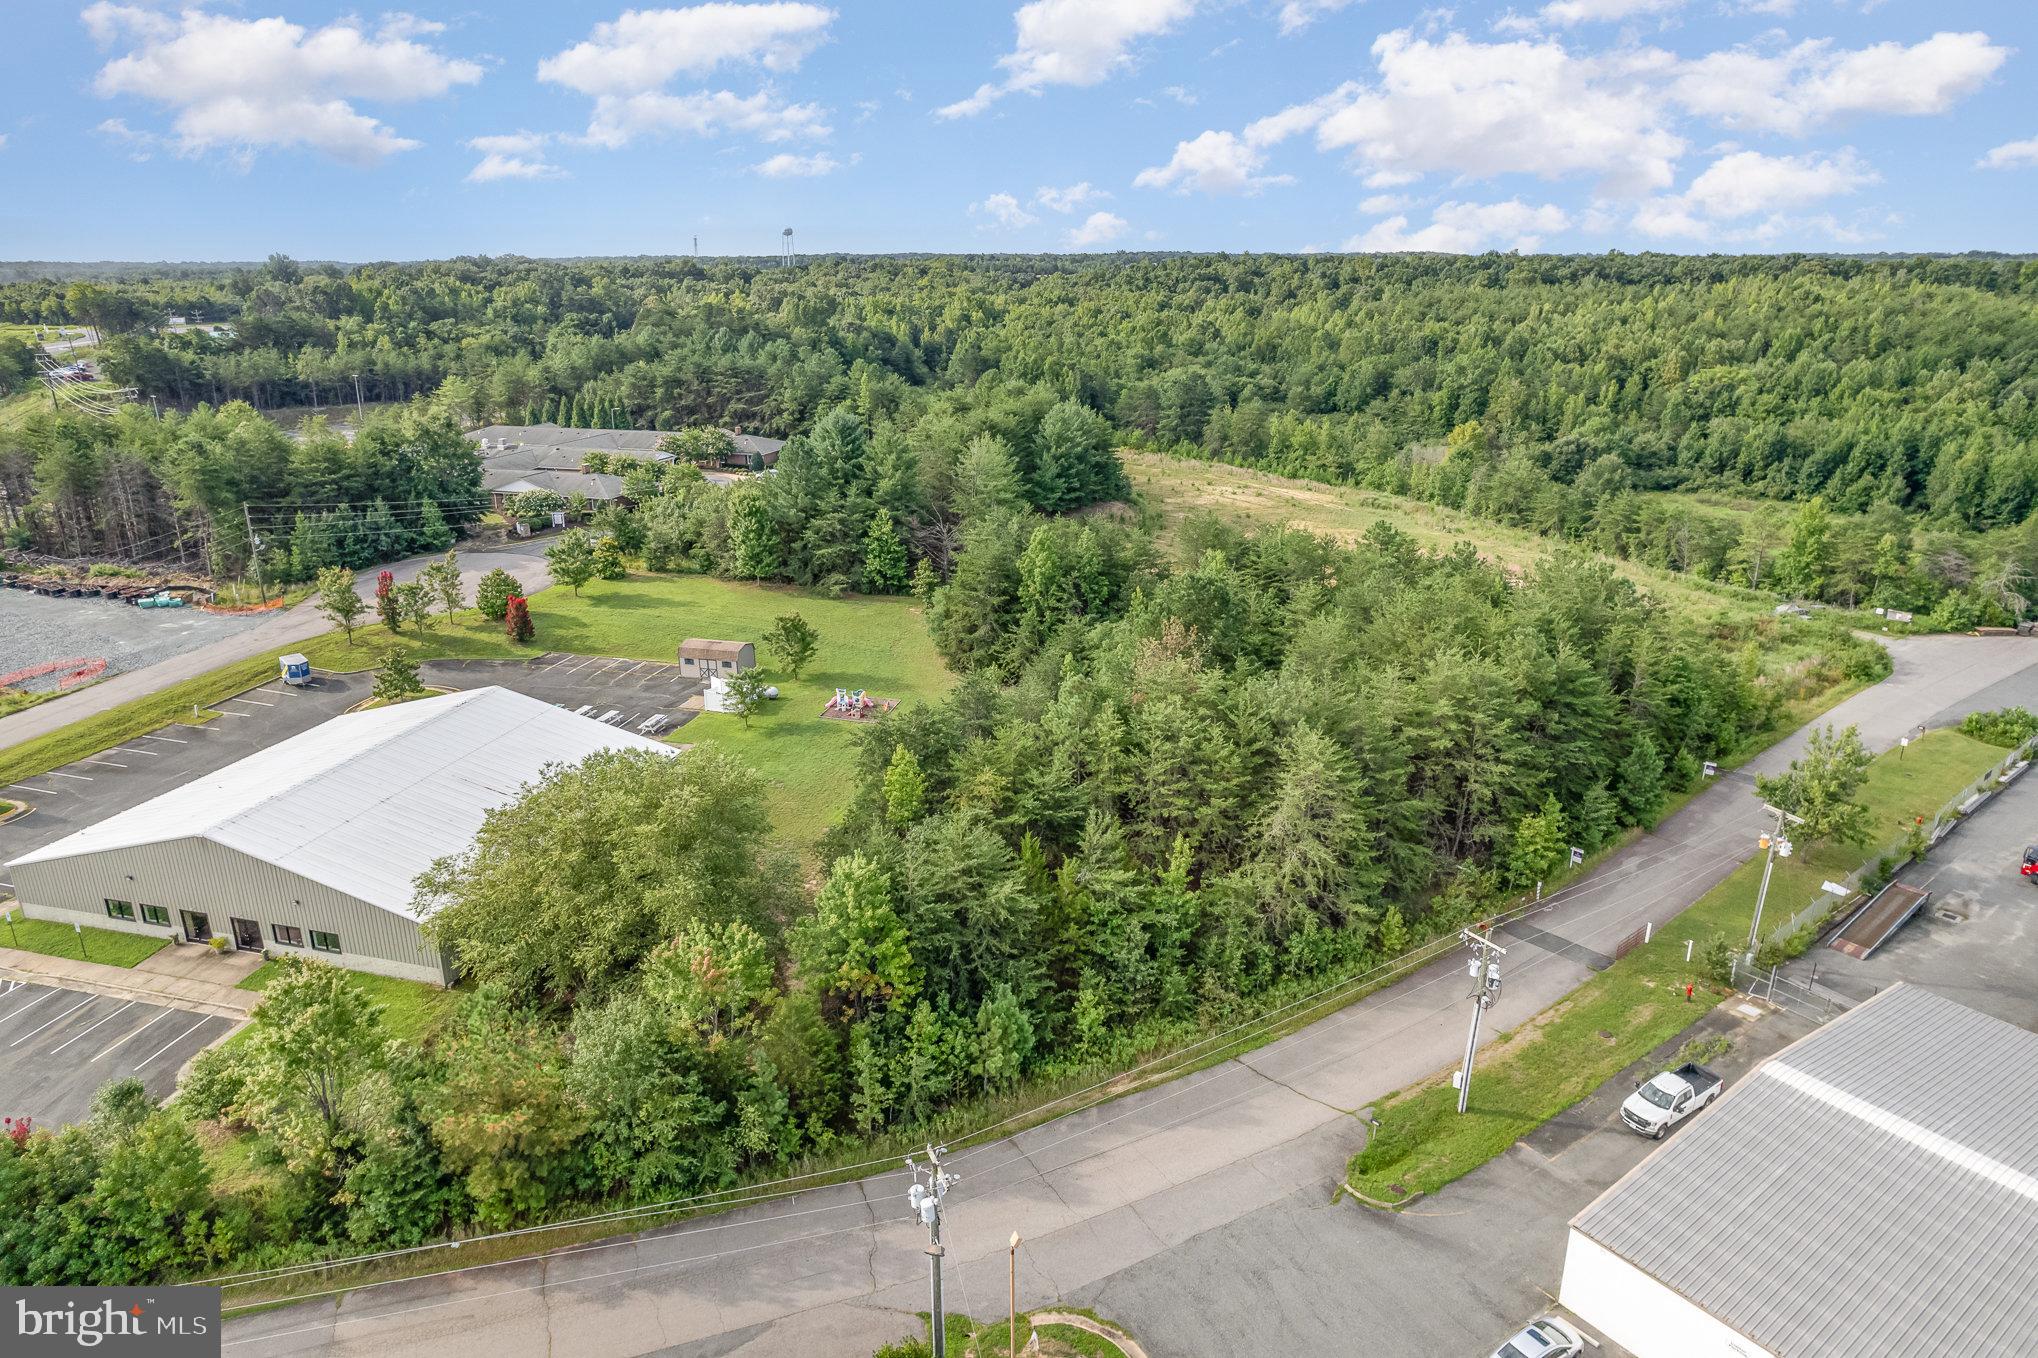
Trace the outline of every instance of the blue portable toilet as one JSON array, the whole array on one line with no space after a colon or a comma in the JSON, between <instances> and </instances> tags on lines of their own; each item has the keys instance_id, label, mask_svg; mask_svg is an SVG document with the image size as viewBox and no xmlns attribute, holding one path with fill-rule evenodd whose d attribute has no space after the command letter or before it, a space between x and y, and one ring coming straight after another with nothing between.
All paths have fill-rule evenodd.
<instances>
[{"instance_id":1,"label":"blue portable toilet","mask_svg":"<svg viewBox=\"0 0 2038 1358\"><path fill-rule=\"evenodd\" d=\"M280 663L283 682L290 685L302 685L310 683L312 665L304 655L293 653L280 656Z\"/></svg>"}]
</instances>

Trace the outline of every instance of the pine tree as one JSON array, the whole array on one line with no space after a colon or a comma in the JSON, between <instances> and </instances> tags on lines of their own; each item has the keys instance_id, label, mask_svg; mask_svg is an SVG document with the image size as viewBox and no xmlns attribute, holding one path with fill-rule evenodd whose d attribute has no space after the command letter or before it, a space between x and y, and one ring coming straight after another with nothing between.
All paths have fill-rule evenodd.
<instances>
[{"instance_id":1,"label":"pine tree","mask_svg":"<svg viewBox=\"0 0 2038 1358\"><path fill-rule=\"evenodd\" d=\"M731 489L727 497L728 530L732 555L731 574L740 579L769 579L779 576L783 564L777 528L762 490L753 482L745 482Z\"/></svg>"},{"instance_id":2,"label":"pine tree","mask_svg":"<svg viewBox=\"0 0 2038 1358\"><path fill-rule=\"evenodd\" d=\"M883 782L886 820L896 828L905 829L922 814L925 798L925 781L917 758L910 747L902 743L896 747L887 767Z\"/></svg>"},{"instance_id":3,"label":"pine tree","mask_svg":"<svg viewBox=\"0 0 2038 1358\"><path fill-rule=\"evenodd\" d=\"M1655 742L1647 731L1636 733L1629 755L1620 766L1619 800L1629 821L1652 829L1665 801L1662 761Z\"/></svg>"},{"instance_id":4,"label":"pine tree","mask_svg":"<svg viewBox=\"0 0 2038 1358\"><path fill-rule=\"evenodd\" d=\"M447 523L437 501L426 499L420 513L415 535L415 546L417 550L430 551L444 551L452 546L456 536Z\"/></svg>"},{"instance_id":5,"label":"pine tree","mask_svg":"<svg viewBox=\"0 0 2038 1358\"><path fill-rule=\"evenodd\" d=\"M863 582L865 593L892 594L900 592L906 585L908 577L908 563L906 550L895 529L889 511L880 508L873 517L863 543Z\"/></svg>"}]
</instances>

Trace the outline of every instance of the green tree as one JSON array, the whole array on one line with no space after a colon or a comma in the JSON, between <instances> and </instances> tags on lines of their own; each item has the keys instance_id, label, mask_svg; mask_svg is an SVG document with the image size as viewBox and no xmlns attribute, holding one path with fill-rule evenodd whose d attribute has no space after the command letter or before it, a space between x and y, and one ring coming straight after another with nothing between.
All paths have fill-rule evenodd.
<instances>
[{"instance_id":1,"label":"green tree","mask_svg":"<svg viewBox=\"0 0 2038 1358\"><path fill-rule=\"evenodd\" d=\"M421 574L420 578L395 586L393 591L398 612L402 619L421 632L431 632L437 622L433 609L438 598L431 582Z\"/></svg>"},{"instance_id":2,"label":"green tree","mask_svg":"<svg viewBox=\"0 0 2038 1358\"><path fill-rule=\"evenodd\" d=\"M798 613L776 615L770 630L765 634L764 641L776 665L786 670L793 678L798 679L805 666L810 663L817 651L820 637L817 630Z\"/></svg>"},{"instance_id":3,"label":"green tree","mask_svg":"<svg viewBox=\"0 0 2038 1358\"><path fill-rule=\"evenodd\" d=\"M772 993L774 962L771 947L762 934L740 919L715 924L693 918L682 927L675 938L647 955L640 972L640 983L646 995L684 1024L703 1033L718 1035L751 1026L763 1001Z\"/></svg>"},{"instance_id":4,"label":"green tree","mask_svg":"<svg viewBox=\"0 0 2038 1358\"><path fill-rule=\"evenodd\" d=\"M863 558L862 577L864 592L878 594L894 594L904 589L908 580L908 561L906 549L895 530L889 511L879 508L873 516L863 541Z\"/></svg>"},{"instance_id":5,"label":"green tree","mask_svg":"<svg viewBox=\"0 0 2038 1358\"><path fill-rule=\"evenodd\" d=\"M448 550L441 560L428 564L419 575L433 596L436 604L448 618L465 606L465 592L456 552Z\"/></svg>"},{"instance_id":6,"label":"green tree","mask_svg":"<svg viewBox=\"0 0 2038 1358\"><path fill-rule=\"evenodd\" d=\"M777 528L763 490L755 482L746 482L733 488L727 495L728 530L731 553L731 574L741 579L768 579L777 577L784 566Z\"/></svg>"},{"instance_id":7,"label":"green tree","mask_svg":"<svg viewBox=\"0 0 2038 1358\"><path fill-rule=\"evenodd\" d=\"M501 623L506 615L510 598L524 596L524 590L520 582L500 566L490 570L477 583L475 597L476 606L482 617L492 622Z\"/></svg>"},{"instance_id":8,"label":"green tree","mask_svg":"<svg viewBox=\"0 0 2038 1358\"><path fill-rule=\"evenodd\" d=\"M730 713L738 717L747 729L751 718L766 702L766 683L761 672L754 668L732 670L724 676L725 700Z\"/></svg>"},{"instance_id":9,"label":"green tree","mask_svg":"<svg viewBox=\"0 0 2038 1358\"><path fill-rule=\"evenodd\" d=\"M277 963L281 971L266 988L254 1017L246 1087L239 1113L273 1140L291 1167L300 1172L333 1173L352 1096L365 1075L380 1065L382 1045L380 1009L346 970L308 959L286 956Z\"/></svg>"},{"instance_id":10,"label":"green tree","mask_svg":"<svg viewBox=\"0 0 2038 1358\"><path fill-rule=\"evenodd\" d=\"M1646 731L1635 734L1628 754L1619 767L1619 800L1628 819L1645 828L1652 828L1660 814L1667 794L1664 783L1662 760L1652 737Z\"/></svg>"},{"instance_id":11,"label":"green tree","mask_svg":"<svg viewBox=\"0 0 2038 1358\"><path fill-rule=\"evenodd\" d=\"M1568 857L1567 829L1563 812L1554 793L1546 793L1538 810L1524 815L1517 821L1509 850L1508 870L1513 886L1524 889L1548 878Z\"/></svg>"},{"instance_id":12,"label":"green tree","mask_svg":"<svg viewBox=\"0 0 2038 1358\"><path fill-rule=\"evenodd\" d=\"M565 532L544 550L547 566L554 580L568 585L576 595L582 587L596 576L597 566L594 544L586 530L575 528Z\"/></svg>"},{"instance_id":13,"label":"green tree","mask_svg":"<svg viewBox=\"0 0 2038 1358\"><path fill-rule=\"evenodd\" d=\"M443 1079L421 1091L421 1109L448 1169L464 1176L464 1186L482 1223L499 1228L537 1213L568 1186L573 1167L571 1153L590 1123L588 1111L571 1090L557 1035L538 1017L511 1007L499 989L487 988L466 1002L443 1039Z\"/></svg>"},{"instance_id":14,"label":"green tree","mask_svg":"<svg viewBox=\"0 0 2038 1358\"><path fill-rule=\"evenodd\" d=\"M572 766L553 768L516 801L488 813L469 850L434 863L417 881L416 904L429 935L452 951L462 970L481 983L500 984L509 994L565 998L612 985L632 970L640 958L696 920L762 922L783 906L791 884L790 866L764 852L770 827L761 780L737 759L714 749L697 749L680 758L646 750L603 750Z\"/></svg>"},{"instance_id":15,"label":"green tree","mask_svg":"<svg viewBox=\"0 0 2038 1358\"><path fill-rule=\"evenodd\" d=\"M918 760L909 746L901 742L895 748L884 775L883 788L886 821L897 829L907 827L922 814L926 795L925 780Z\"/></svg>"},{"instance_id":16,"label":"green tree","mask_svg":"<svg viewBox=\"0 0 2038 1358\"><path fill-rule=\"evenodd\" d=\"M344 567L328 566L318 570L315 598L317 610L333 624L343 630L348 645L352 646L352 632L365 611L365 605L357 593L354 572Z\"/></svg>"},{"instance_id":17,"label":"green tree","mask_svg":"<svg viewBox=\"0 0 2038 1358\"><path fill-rule=\"evenodd\" d=\"M811 984L837 995L851 1014L862 1017L887 1007L908 1005L919 991L920 968L913 956L906 927L893 904L891 881L879 866L858 853L836 860L809 916L794 925L789 941L803 977Z\"/></svg>"},{"instance_id":18,"label":"green tree","mask_svg":"<svg viewBox=\"0 0 2038 1358\"><path fill-rule=\"evenodd\" d=\"M1815 497L1800 508L1791 519L1788 544L1776 561L1778 584L1800 597L1816 599L1824 597L1828 577L1834 565L1831 519L1823 497Z\"/></svg>"},{"instance_id":19,"label":"green tree","mask_svg":"<svg viewBox=\"0 0 2038 1358\"><path fill-rule=\"evenodd\" d=\"M380 702L394 704L424 695L425 690L416 665L404 649L397 647L384 652L378 665L372 691L373 697Z\"/></svg>"},{"instance_id":20,"label":"green tree","mask_svg":"<svg viewBox=\"0 0 2038 1358\"><path fill-rule=\"evenodd\" d=\"M1033 1053L1036 1037L1032 1021L1010 986L1001 984L981 1002L976 1013L975 1026L976 1052L972 1068L987 1092L1007 1088L1019 1079Z\"/></svg>"},{"instance_id":21,"label":"green tree","mask_svg":"<svg viewBox=\"0 0 2038 1358\"><path fill-rule=\"evenodd\" d=\"M595 577L607 581L620 581L626 577L626 567L623 552L614 536L604 535L594 541L592 564Z\"/></svg>"},{"instance_id":22,"label":"green tree","mask_svg":"<svg viewBox=\"0 0 2038 1358\"><path fill-rule=\"evenodd\" d=\"M1756 777L1756 793L1766 801L1800 819L1800 823L1785 832L1790 837L1810 841L1865 843L1872 833L1868 809L1854 799L1868 775L1872 759L1853 725L1837 732L1830 724L1810 732L1804 754L1793 760L1784 774Z\"/></svg>"}]
</instances>

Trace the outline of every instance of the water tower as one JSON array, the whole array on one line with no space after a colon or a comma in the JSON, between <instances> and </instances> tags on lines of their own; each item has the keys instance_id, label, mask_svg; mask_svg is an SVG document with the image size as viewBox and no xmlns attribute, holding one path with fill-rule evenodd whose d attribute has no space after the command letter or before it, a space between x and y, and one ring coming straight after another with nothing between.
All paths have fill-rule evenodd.
<instances>
[{"instance_id":1,"label":"water tower","mask_svg":"<svg viewBox=\"0 0 2038 1358\"><path fill-rule=\"evenodd\" d=\"M795 262L795 257L793 237L793 229L789 226L782 230L782 246L781 261L782 267L791 267Z\"/></svg>"}]
</instances>

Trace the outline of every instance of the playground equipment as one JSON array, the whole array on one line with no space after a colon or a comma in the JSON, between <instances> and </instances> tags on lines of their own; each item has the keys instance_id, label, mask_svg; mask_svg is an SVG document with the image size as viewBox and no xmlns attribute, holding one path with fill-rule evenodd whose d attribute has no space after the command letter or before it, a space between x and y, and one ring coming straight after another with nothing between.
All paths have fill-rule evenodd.
<instances>
[{"instance_id":1,"label":"playground equipment","mask_svg":"<svg viewBox=\"0 0 2038 1358\"><path fill-rule=\"evenodd\" d=\"M834 696L824 708L822 716L830 718L848 720L870 720L896 709L898 699L874 699L861 689L852 691L837 687Z\"/></svg>"}]
</instances>

